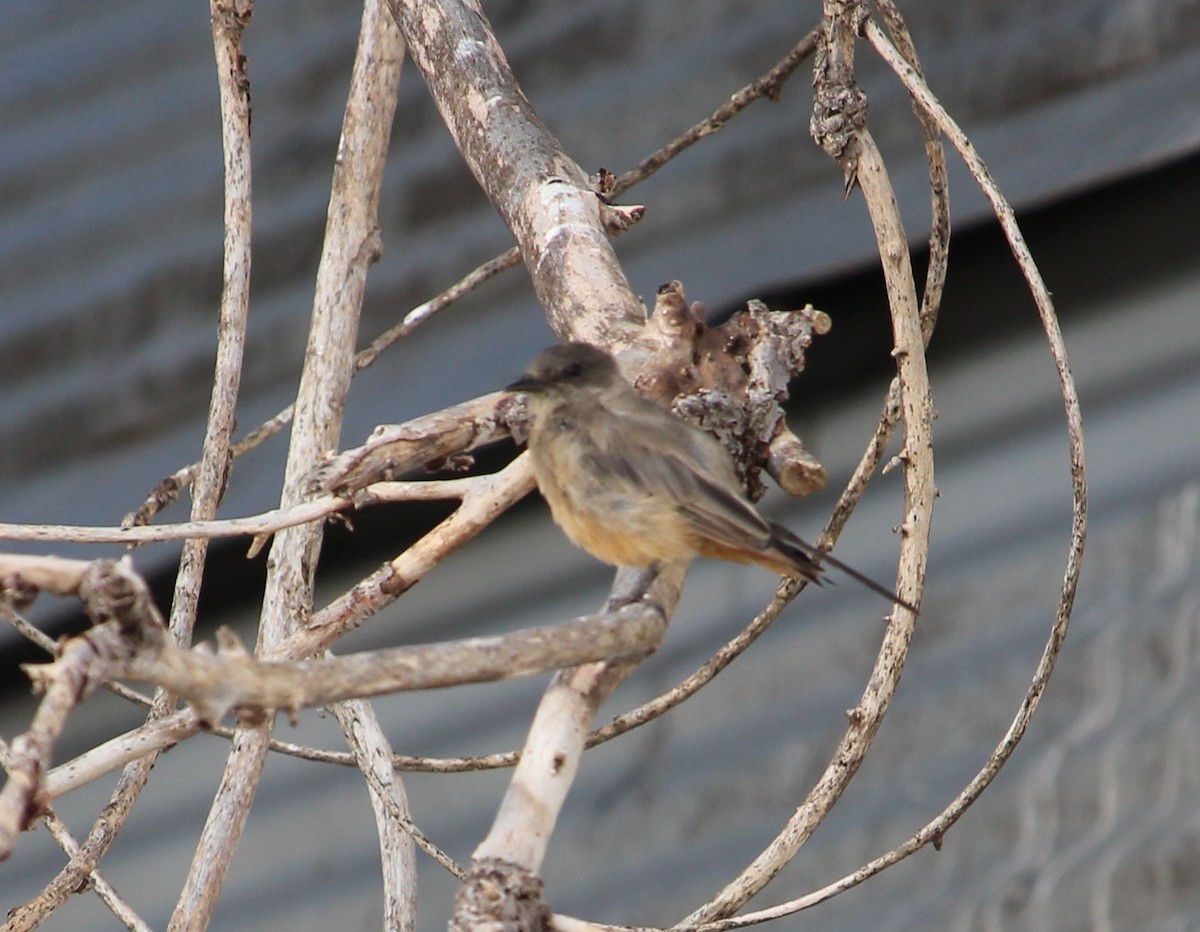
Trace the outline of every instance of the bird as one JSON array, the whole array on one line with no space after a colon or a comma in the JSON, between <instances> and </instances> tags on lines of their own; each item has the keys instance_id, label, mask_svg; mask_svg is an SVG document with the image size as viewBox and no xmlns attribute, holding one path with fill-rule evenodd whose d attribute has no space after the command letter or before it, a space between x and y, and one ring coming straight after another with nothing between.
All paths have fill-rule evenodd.
<instances>
[{"instance_id":1,"label":"bird","mask_svg":"<svg viewBox=\"0 0 1200 932\"><path fill-rule=\"evenodd\" d=\"M832 566L892 602L916 612L916 608L880 584L763 517L746 496L729 452L711 435L640 395L622 375L612 354L580 340L555 345L541 352L506 392L523 395L528 415L527 446L536 480L554 521L572 542L606 564L643 570L652 576L668 564L704 557L758 565L785 576L822 583L825 565Z\"/></svg>"}]
</instances>

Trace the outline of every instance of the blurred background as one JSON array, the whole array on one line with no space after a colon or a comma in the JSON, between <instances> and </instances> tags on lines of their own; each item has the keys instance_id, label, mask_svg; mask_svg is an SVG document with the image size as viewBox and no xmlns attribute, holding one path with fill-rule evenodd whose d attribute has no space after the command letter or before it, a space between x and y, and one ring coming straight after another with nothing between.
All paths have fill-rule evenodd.
<instances>
[{"instance_id":1,"label":"blurred background","mask_svg":"<svg viewBox=\"0 0 1200 932\"><path fill-rule=\"evenodd\" d=\"M866 884L774 929L1200 929L1200 581L1200 7L1188 0L900 1L932 88L969 133L1012 202L1056 301L1084 408L1092 524L1077 608L1060 664L1026 739L998 780L944 840ZM124 0L101 5L6 0L0 45L0 521L115 525L163 476L198 458L209 392L221 274L221 152L207 5ZM951 153L952 246L946 299L931 350L939 492L924 608L898 696L863 770L812 842L751 907L787 900L833 880L906 839L951 800L1001 739L1025 692L1052 621L1069 545L1070 493L1062 403L1034 308L982 197ZM846 582L802 595L759 643L681 710L589 754L550 849L546 877L554 909L610 923L672 924L716 892L775 835L825 765L865 681L881 637L882 602ZM815 537L873 428L892 369L886 302L862 198L841 199L841 171L808 140L811 77L803 67L775 103L760 102L623 198L647 206L647 219L616 244L635 290L649 300L659 283L676 278L719 319L755 296L782 310L811 302L834 319L794 386L792 425L829 471L829 488L800 502L770 494L763 507L804 536ZM562 4L537 0L493 0L484 7L535 109L585 169L628 169L771 67L819 18L817 2L707 0ZM246 36L254 109L254 278L240 432L284 408L296 387L359 15L342 3L259 4ZM379 858L364 785L352 770L273 757L212 927L230 930L379 928ZM560 536L539 500L527 500L339 647L340 652L507 630L592 611L603 599L611 574ZM511 242L457 156L415 70L406 64L382 208L383 260L370 272L362 344ZM376 424L398 422L504 385L553 337L519 268L439 315L354 380L342 445L358 445ZM165 926L226 758L226 740L203 734L167 754L101 871L155 929ZM401 754L457 755L505 750L520 743L545 679L380 700L390 739ZM776 580L755 568L697 564L665 645L610 701L604 720L662 691L696 668L770 599ZM858 65L920 267L929 220L923 151L905 94L864 45ZM415 539L448 509L427 505L372 509L328 536L319 580L324 601ZM508 775L411 776L414 820L462 862L484 834ZM205 586L201 637L228 623L252 637L264 563L235 543L217 545ZM841 539L838 556L885 581L894 568L902 489L897 472L878 478ZM236 463L223 516L251 514L278 502L283 436ZM66 862L39 828L0 869L0 909L27 902ZM0 630L0 732L7 740L26 729L34 703L16 663L40 658L10 630ZM78 710L59 748L61 761L140 722L140 712L99 693ZM455 884L422 856L419 929L443 928ZM82 838L112 791L115 775L63 799L56 809ZM58 911L45 929L108 931L118 923L88 892ZM342 750L337 724L312 711L279 737ZM134 561L167 597L176 547L139 549ZM72 604L43 598L31 615L55 635L83 625ZM61 547L64 556L117 556L120 547ZM482 469L503 463L512 448L481 457Z\"/></svg>"}]
</instances>

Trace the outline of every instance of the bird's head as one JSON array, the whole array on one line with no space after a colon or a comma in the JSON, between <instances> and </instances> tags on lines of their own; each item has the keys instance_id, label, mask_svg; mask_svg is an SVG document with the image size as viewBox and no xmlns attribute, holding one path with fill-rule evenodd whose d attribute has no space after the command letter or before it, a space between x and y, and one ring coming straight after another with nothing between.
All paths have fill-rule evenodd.
<instances>
[{"instance_id":1,"label":"bird's head","mask_svg":"<svg viewBox=\"0 0 1200 932\"><path fill-rule=\"evenodd\" d=\"M581 342L570 342L547 348L535 358L521 377L507 386L506 391L532 394L566 394L578 389L606 389L621 378L616 362L610 354L592 345Z\"/></svg>"}]
</instances>

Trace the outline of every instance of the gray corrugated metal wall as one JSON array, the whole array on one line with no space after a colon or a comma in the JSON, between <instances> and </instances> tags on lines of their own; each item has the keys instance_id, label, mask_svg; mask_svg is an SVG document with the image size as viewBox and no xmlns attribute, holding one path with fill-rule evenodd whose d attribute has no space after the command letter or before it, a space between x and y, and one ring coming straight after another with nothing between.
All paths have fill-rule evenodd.
<instances>
[{"instance_id":1,"label":"gray corrugated metal wall","mask_svg":"<svg viewBox=\"0 0 1200 932\"><path fill-rule=\"evenodd\" d=\"M1156 222L1134 200L1105 219L1112 248L1072 255L1071 219L1095 216L1082 202L1060 209L1049 282L1092 278L1112 288L1063 308L1089 429L1094 525L1079 611L1060 672L1018 758L936 854L930 852L785 928L1198 928L1196 807L1197 463L1200 281L1185 248L1154 268L1123 266L1123 241L1141 241ZM206 9L132 1L83 11L69 4L7 3L0 41L0 430L0 512L6 520L113 522L161 476L196 456L207 392L220 256L219 150ZM1066 466L1050 362L1029 324L1007 341L934 348L941 491L927 605L910 665L876 750L836 813L767 900L814 887L898 842L964 783L1002 733L1031 673L1061 576L1067 524ZM753 651L678 715L590 755L547 865L556 908L615 921L673 922L751 856L794 806L825 759L879 640L871 598L844 587L804 597ZM1042 203L1195 151L1200 134L1200 23L1190 2L904 5L932 82L977 140L1003 186L1023 205ZM625 168L769 66L816 18L816 4L691 2L644 4L494 3L488 9L534 104L584 165ZM651 208L645 225L618 244L639 292L673 276L711 305L859 265L870 253L860 204L839 204L836 170L806 144L806 77L778 105L758 107L631 195ZM337 3L259 6L248 37L255 102L256 202L255 301L244 426L282 407L295 379L356 19ZM377 870L365 795L354 775L281 759L272 763L214 927L228 929L376 927ZM599 603L607 577L534 512L504 521L345 645L345 650L561 618ZM367 335L505 244L410 72L406 73L385 210L385 259L371 274ZM516 272L511 281L433 324L354 386L346 443L369 429L496 386L549 336ZM223 741L202 737L168 754L104 870L155 927L164 924L224 759ZM436 753L487 751L519 743L539 684L513 684L383 701L397 750ZM770 595L771 578L741 568L698 567L667 645L612 702L623 709L687 673ZM503 776L412 777L415 817L458 858L468 857L502 788ZM806 436L836 478L847 473L880 401L876 384L804 418ZM895 85L875 72L871 110L916 235L925 211L906 108ZM886 573L898 509L895 481L883 480L854 521L839 552L878 576ZM40 831L0 868L0 907L22 902L62 863ZM62 747L64 757L135 722L129 711L99 695L81 711ZM228 514L270 504L278 451L239 465ZM86 895L56 916L52 929L110 929L112 919ZM452 885L424 864L422 928L438 928ZM61 807L82 833L111 786L84 789ZM959 173L952 186L957 220L979 215L980 201ZM828 494L792 509L789 521L807 532L821 522ZM310 715L292 738L341 746L331 725ZM10 736L28 719L28 701L12 700L0 726ZM1183 205L1200 201L1187 172L1165 176ZM970 266L976 248L968 237L952 260ZM946 315L976 311L965 296Z\"/></svg>"}]
</instances>

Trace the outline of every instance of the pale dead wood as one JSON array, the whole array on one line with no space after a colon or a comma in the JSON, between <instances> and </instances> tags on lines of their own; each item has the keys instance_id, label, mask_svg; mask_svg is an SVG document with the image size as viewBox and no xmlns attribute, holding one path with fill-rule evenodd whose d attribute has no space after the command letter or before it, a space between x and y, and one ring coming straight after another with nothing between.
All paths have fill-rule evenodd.
<instances>
[{"instance_id":1,"label":"pale dead wood","mask_svg":"<svg viewBox=\"0 0 1200 932\"><path fill-rule=\"evenodd\" d=\"M796 595L800 587L790 580L785 580L770 603L741 631L694 672L668 691L627 712L617 716L608 724L592 730L586 738L586 747L591 748L652 721L674 708L709 682L752 644L769 627ZM479 756L444 758L398 754L392 756L392 766L399 770L442 773L455 773L514 766L520 757L519 749ZM47 793L53 799L112 769L91 766L89 752L50 773L47 779ZM346 766L357 766L355 756L349 753L313 748L273 739L272 750L309 760ZM160 742L176 743L180 736L178 729L157 739L152 734L136 730L115 741L134 747L143 747ZM180 715L191 716L191 724L179 725L188 734L199 727L199 720L189 711ZM229 737L232 730L215 726L212 732ZM82 770L86 775L72 776Z\"/></svg>"},{"instance_id":2,"label":"pale dead wood","mask_svg":"<svg viewBox=\"0 0 1200 932\"><path fill-rule=\"evenodd\" d=\"M230 446L235 423L248 316L251 262L251 181L250 94L240 36L251 14L251 6L213 0L211 9L222 116L222 144L224 156L224 225L223 282L217 333L217 353L206 430L199 467L192 485L191 522L213 519L225 490L232 461ZM196 616L208 540L195 537L184 544L176 579L169 626L179 644L189 643Z\"/></svg>"},{"instance_id":3,"label":"pale dead wood","mask_svg":"<svg viewBox=\"0 0 1200 932\"><path fill-rule=\"evenodd\" d=\"M637 663L617 661L587 664L558 674L540 703L514 774L490 831L472 855L476 862L498 860L512 864L531 874L538 874L559 811L579 766L590 726L599 706ZM635 608L650 626L649 635L657 643L665 635L666 623L673 611L683 582L684 566L667 567L650 588L649 597L663 613L650 612L644 602L621 609L621 613ZM614 598L637 584L638 572L621 570L614 584Z\"/></svg>"},{"instance_id":4,"label":"pale dead wood","mask_svg":"<svg viewBox=\"0 0 1200 932\"><path fill-rule=\"evenodd\" d=\"M324 451L336 447L344 401L353 369L355 341L367 271L380 252L377 222L380 187L395 106L404 46L380 2L369 1L365 4L331 193L323 250L318 269L312 317L283 483L282 508L299 503L305 495L305 477ZM170 930L204 929L209 921L261 777L270 731L269 721L243 730L236 740L170 924ZM260 623L259 647L264 656L271 657L280 643L311 610L311 588L321 534L318 524L281 530L272 544Z\"/></svg>"},{"instance_id":5,"label":"pale dead wood","mask_svg":"<svg viewBox=\"0 0 1200 932\"><path fill-rule=\"evenodd\" d=\"M148 722L139 727L100 744L73 759L55 767L43 776L41 795L48 801L52 801L127 764L174 745L203 729L197 714L188 707L163 718Z\"/></svg>"},{"instance_id":6,"label":"pale dead wood","mask_svg":"<svg viewBox=\"0 0 1200 932\"><path fill-rule=\"evenodd\" d=\"M470 170L516 240L539 301L556 333L563 339L581 339L601 346L619 348L629 343L645 320L646 311L631 290L610 244L599 199L586 174L569 157L537 117L518 84L479 4L458 0L389 0L393 14L443 119Z\"/></svg>"},{"instance_id":7,"label":"pale dead wood","mask_svg":"<svg viewBox=\"0 0 1200 932\"><path fill-rule=\"evenodd\" d=\"M185 697L199 715L202 724L216 723L232 710L255 713L256 720L279 710L292 715L303 708L402 691L433 689L528 676L609 658L616 660L642 658L655 649L661 637L659 615L638 602L619 611L587 616L548 626L518 630L501 635L384 649L338 657L329 656L303 661L263 661L248 652L226 628L219 632L218 649L183 649L150 630L140 633L138 652L118 651L105 659L107 676L153 683ZM56 663L27 668L41 680L57 676ZM78 637L94 641L93 631Z\"/></svg>"},{"instance_id":8,"label":"pale dead wood","mask_svg":"<svg viewBox=\"0 0 1200 932\"><path fill-rule=\"evenodd\" d=\"M450 929L459 932L488 928L534 929L548 927L550 912L539 873L557 818L581 762L588 729L600 705L636 666L636 661L607 661L577 667L558 674L543 696L530 729L522 754L489 832L473 854L471 866L457 894ZM657 616L656 639L661 640L678 598L685 566L668 567L647 593L664 612ZM622 569L617 575L609 605L631 589L641 589L640 574Z\"/></svg>"},{"instance_id":9,"label":"pale dead wood","mask_svg":"<svg viewBox=\"0 0 1200 932\"><path fill-rule=\"evenodd\" d=\"M165 628L143 581L133 572L128 562L98 561L87 566L80 574L61 572L68 561L55 561L55 571L48 580L78 595L96 626L84 636L63 643L54 662L26 669L36 689L44 694L27 731L13 739L9 753L8 778L0 795L0 861L10 855L20 832L27 828L47 801L42 794L42 775L49 769L55 744L71 712L96 684L111 678L112 664L125 659L140 647L142 633ZM117 804L126 813L135 795ZM116 834L104 828L105 847Z\"/></svg>"},{"instance_id":10,"label":"pale dead wood","mask_svg":"<svg viewBox=\"0 0 1200 932\"><path fill-rule=\"evenodd\" d=\"M436 863L457 879L462 880L466 875L466 871L457 864L448 854L429 839L408 816L407 809L403 809L396 803L395 794L389 793L377 770L367 769L362 771L366 781L373 790L376 802L382 808L387 810L388 817L408 835L417 848L427 855Z\"/></svg>"},{"instance_id":11,"label":"pale dead wood","mask_svg":"<svg viewBox=\"0 0 1200 932\"><path fill-rule=\"evenodd\" d=\"M248 316L251 261L251 145L249 85L241 45L241 33L250 15L250 7L222 7L214 0L210 7L222 118L222 143L224 167L224 219L223 282L218 324L216 361L202 453L192 487L191 521L213 519L227 485L232 459L230 445L235 423ZM196 618L209 540L194 537L184 542L176 575L169 626L176 643L189 644ZM97 863L123 827L145 784L156 757L152 755L129 764L115 795L85 841L85 847ZM157 689L150 711L150 720L166 716L176 703L170 691Z\"/></svg>"},{"instance_id":12,"label":"pale dead wood","mask_svg":"<svg viewBox=\"0 0 1200 932\"><path fill-rule=\"evenodd\" d=\"M391 747L370 703L357 699L336 703L331 710L338 721L357 761L358 768L365 774L370 773L373 778L366 780L375 820L381 860L383 891L383 929L387 932L410 932L415 928L416 900L416 847L412 837L405 829L406 822L410 822L407 795L402 781L390 765Z\"/></svg>"},{"instance_id":13,"label":"pale dead wood","mask_svg":"<svg viewBox=\"0 0 1200 932\"><path fill-rule=\"evenodd\" d=\"M31 601L40 592L49 592L57 595L74 596L79 595L79 588L90 565L89 561L51 556L12 554L0 554L0 592L6 604L19 607Z\"/></svg>"},{"instance_id":14,"label":"pale dead wood","mask_svg":"<svg viewBox=\"0 0 1200 932\"><path fill-rule=\"evenodd\" d=\"M814 338L830 331L830 316L812 307L774 312L755 299L720 326L708 326L703 303L688 303L681 282L671 281L658 288L651 320L619 359L623 373L639 392L716 437L727 448L752 500L756 500L766 491L760 474L764 467L789 494L801 495L823 486L826 472L788 427L783 407L790 381L804 369L806 354Z\"/></svg>"},{"instance_id":15,"label":"pale dead wood","mask_svg":"<svg viewBox=\"0 0 1200 932\"><path fill-rule=\"evenodd\" d=\"M478 267L440 294L410 310L402 319L400 323L388 329L374 340L356 356L355 365L357 371L372 365L383 351L402 339L435 314L454 303L491 278L510 268L520 264L520 250L514 246Z\"/></svg>"},{"instance_id":16,"label":"pale dead wood","mask_svg":"<svg viewBox=\"0 0 1200 932\"><path fill-rule=\"evenodd\" d=\"M927 346L935 324L947 275L951 223L949 210L948 175L944 149L941 142L941 134L936 125L923 108L914 102L913 110L921 126L927 158L931 200L931 228L929 244L929 257L921 309L922 331ZM901 13L892 0L872 0L874 5L903 58L924 82L924 77L909 33Z\"/></svg>"},{"instance_id":17,"label":"pale dead wood","mask_svg":"<svg viewBox=\"0 0 1200 932\"><path fill-rule=\"evenodd\" d=\"M508 432L502 404L507 396L501 392L494 392L412 420L401 425L382 425L376 428L364 444L340 453L328 455L313 469L308 479L308 489L346 495L376 481L398 478L417 468L436 468L453 456L465 454L480 446L506 436Z\"/></svg>"},{"instance_id":18,"label":"pale dead wood","mask_svg":"<svg viewBox=\"0 0 1200 932\"><path fill-rule=\"evenodd\" d=\"M151 932L151 928L136 912L126 899L120 895L104 875L94 868L87 873L86 882L113 914L116 919L132 932ZM48 813L42 818L50 833L72 860L72 866L85 855L80 843L71 836L63 822L52 813Z\"/></svg>"},{"instance_id":19,"label":"pale dead wood","mask_svg":"<svg viewBox=\"0 0 1200 932\"><path fill-rule=\"evenodd\" d=\"M123 527L0 524L0 539L45 542L98 543L130 543L268 535L280 530L312 522L342 511L385 502L430 501L463 498L478 480L474 478L427 480L411 482L378 482L356 492L354 498L324 497L242 518L194 520L182 523Z\"/></svg>"},{"instance_id":20,"label":"pale dead wood","mask_svg":"<svg viewBox=\"0 0 1200 932\"><path fill-rule=\"evenodd\" d=\"M849 187L857 183L862 189L876 235L891 307L904 427L905 507L897 582L899 595L911 604L919 604L924 581L934 489L933 479L932 410L918 301L902 221L883 162L865 124L865 100L854 81L853 53L858 5L837 0L826 0L824 25L817 55L813 136L842 166ZM896 606L871 675L858 705L849 712L850 724L820 779L774 841L713 899L683 920L686 926L727 917L768 884L799 850L841 795L869 750L898 684L915 622L915 614Z\"/></svg>"},{"instance_id":21,"label":"pale dead wood","mask_svg":"<svg viewBox=\"0 0 1200 932\"><path fill-rule=\"evenodd\" d=\"M55 840L71 860L44 892L29 903L10 911L7 922L0 930L11 932L35 928L46 920L68 894L90 887L110 910L116 919L133 932L150 932L150 928L96 867L98 857L84 848L70 833L65 825L50 809L41 815L41 820ZM59 886L65 891L61 898L54 894ZM4 755L4 745L0 740L0 756Z\"/></svg>"},{"instance_id":22,"label":"pale dead wood","mask_svg":"<svg viewBox=\"0 0 1200 932\"><path fill-rule=\"evenodd\" d=\"M327 648L345 632L357 626L399 597L449 554L478 534L508 508L520 500L535 487L527 456L520 456L499 472L479 479L464 496L458 509L414 544L325 607L312 615L305 626L288 637L279 647L279 658L300 658L310 656Z\"/></svg>"},{"instance_id":23,"label":"pale dead wood","mask_svg":"<svg viewBox=\"0 0 1200 932\"><path fill-rule=\"evenodd\" d=\"M709 116L703 119L614 181L611 194L615 196L655 173L672 159L701 140L717 132L753 102L760 99L778 100L783 85L815 48L815 30L808 34L774 66L761 76L735 93ZM357 355L355 363L356 370L370 366L381 352L412 332L416 327L499 273L520 263L521 250L515 246L482 264L444 291L409 311L400 323L388 329ZM157 513L174 502L193 479L200 465L194 462L161 481L138 510L123 519L122 528L148 523ZM235 460L276 434L291 422L295 407L290 405L233 444L232 455ZM318 485L324 486L317 472Z\"/></svg>"},{"instance_id":24,"label":"pale dead wood","mask_svg":"<svg viewBox=\"0 0 1200 932\"><path fill-rule=\"evenodd\" d=\"M41 785L41 775L50 768L54 746L79 698L86 692L95 652L91 642L83 641L66 648L57 662L60 670L48 687L27 731L13 739L6 767L8 779L0 793L0 860L11 855L19 835L36 818L41 804L37 798Z\"/></svg>"},{"instance_id":25,"label":"pale dead wood","mask_svg":"<svg viewBox=\"0 0 1200 932\"><path fill-rule=\"evenodd\" d=\"M473 480L459 508L418 542L338 599L311 617L309 625L289 637L279 648L277 659L302 659L327 648L343 634L399 596L445 556L487 527L495 517L533 489L532 476L525 457L520 457L501 472ZM151 722L108 741L53 769L46 777L44 791L49 799L54 799L156 749L168 747L192 735L202 727L199 716L186 709L158 722Z\"/></svg>"}]
</instances>

